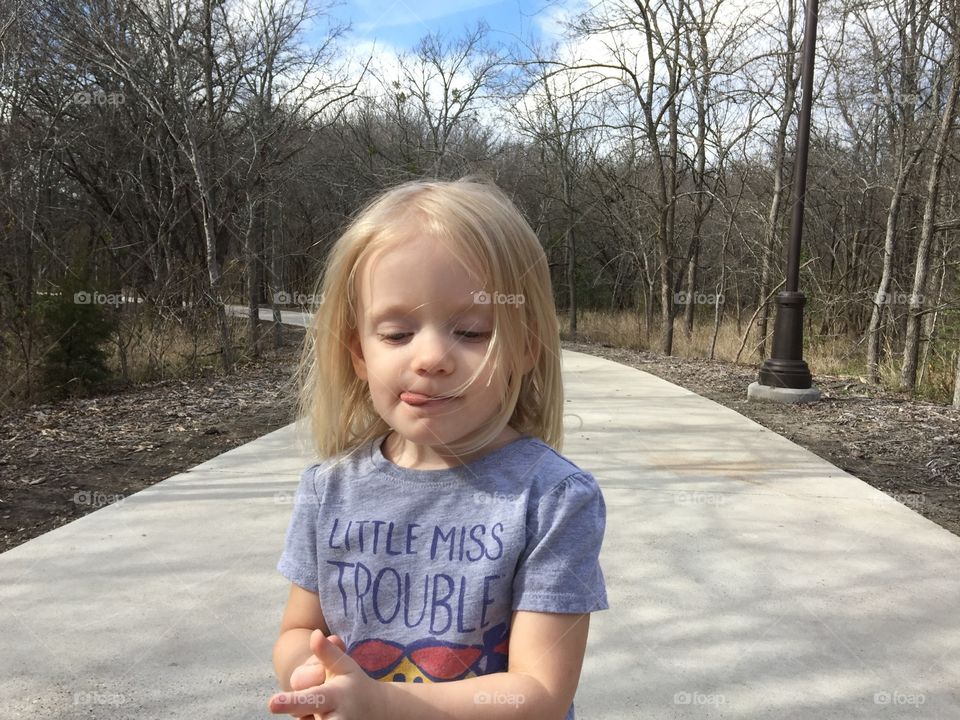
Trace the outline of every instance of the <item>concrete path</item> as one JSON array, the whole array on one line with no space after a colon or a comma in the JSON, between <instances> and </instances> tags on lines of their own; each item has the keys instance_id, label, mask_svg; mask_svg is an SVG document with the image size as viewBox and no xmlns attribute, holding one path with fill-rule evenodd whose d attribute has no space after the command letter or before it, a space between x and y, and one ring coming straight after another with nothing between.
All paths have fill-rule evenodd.
<instances>
[{"instance_id":1,"label":"concrete path","mask_svg":"<svg viewBox=\"0 0 960 720\"><path fill-rule=\"evenodd\" d=\"M562 357L569 413L564 454L599 478L608 508L607 532L601 556L611 609L593 615L588 650L576 702L581 720L632 718L732 718L745 719L960 718L960 539L816 456L730 410L639 370L567 350ZM311 461L287 426L0 555L0 718L229 719L275 718L264 708L276 688L270 657L289 583L275 571L300 471Z\"/></svg>"}]
</instances>

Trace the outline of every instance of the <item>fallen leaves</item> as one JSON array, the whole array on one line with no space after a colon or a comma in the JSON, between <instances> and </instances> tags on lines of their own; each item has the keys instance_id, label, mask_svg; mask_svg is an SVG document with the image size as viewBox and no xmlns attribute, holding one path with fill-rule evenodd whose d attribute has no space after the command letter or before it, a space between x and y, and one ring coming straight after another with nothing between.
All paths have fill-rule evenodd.
<instances>
[{"instance_id":1,"label":"fallen leaves","mask_svg":"<svg viewBox=\"0 0 960 720\"><path fill-rule=\"evenodd\" d=\"M71 500L77 489L121 496L137 491L293 421L294 399L288 396L290 381L300 349L296 344L284 347L282 354L238 367L234 375L170 380L141 385L113 395L37 405L0 417L0 492L4 513L0 518L0 552L97 508L79 505Z\"/></svg>"}]
</instances>

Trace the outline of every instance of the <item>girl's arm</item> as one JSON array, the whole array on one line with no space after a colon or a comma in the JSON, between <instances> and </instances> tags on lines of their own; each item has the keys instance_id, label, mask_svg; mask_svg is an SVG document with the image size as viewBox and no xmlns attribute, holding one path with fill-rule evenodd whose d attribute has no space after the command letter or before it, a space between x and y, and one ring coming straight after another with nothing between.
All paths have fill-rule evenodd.
<instances>
[{"instance_id":1,"label":"girl's arm","mask_svg":"<svg viewBox=\"0 0 960 720\"><path fill-rule=\"evenodd\" d=\"M563 720L573 700L579 680L586 646L590 615L514 611L511 626L509 648L508 671L457 681L438 683L384 683L384 705L381 718L395 720L507 720Z\"/></svg>"},{"instance_id":2,"label":"girl's arm","mask_svg":"<svg viewBox=\"0 0 960 720\"><path fill-rule=\"evenodd\" d=\"M313 655L310 645L310 634L315 629L321 629L325 635L330 635L320 604L318 595L291 582L291 589L281 623L280 634L273 649L273 664L281 688L286 691L291 690L290 677L294 669L302 664Z\"/></svg>"},{"instance_id":3,"label":"girl's arm","mask_svg":"<svg viewBox=\"0 0 960 720\"><path fill-rule=\"evenodd\" d=\"M314 654L310 648L310 637L312 630L304 628L294 628L282 632L275 643L273 651L273 663L279 686L285 691L292 690L290 680L293 670L307 661Z\"/></svg>"}]
</instances>

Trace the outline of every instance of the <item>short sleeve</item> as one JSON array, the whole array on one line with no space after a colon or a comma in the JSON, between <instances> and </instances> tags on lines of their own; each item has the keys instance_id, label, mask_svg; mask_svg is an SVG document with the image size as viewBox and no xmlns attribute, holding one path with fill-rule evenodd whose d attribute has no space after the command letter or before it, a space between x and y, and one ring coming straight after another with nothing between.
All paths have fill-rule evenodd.
<instances>
[{"instance_id":1,"label":"short sleeve","mask_svg":"<svg viewBox=\"0 0 960 720\"><path fill-rule=\"evenodd\" d=\"M608 609L605 582L599 562L599 555L605 531L606 509L603 497L596 480L588 472L579 472L570 476L542 496L536 508L528 513L527 545L520 558L513 585L513 610L567 613L580 613Z\"/></svg>"},{"instance_id":2,"label":"short sleeve","mask_svg":"<svg viewBox=\"0 0 960 720\"><path fill-rule=\"evenodd\" d=\"M320 496L317 485L318 465L313 465L305 470L300 479L294 499L293 508L286 534L284 548L276 569L293 583L313 592L318 592L317 528L320 505Z\"/></svg>"}]
</instances>

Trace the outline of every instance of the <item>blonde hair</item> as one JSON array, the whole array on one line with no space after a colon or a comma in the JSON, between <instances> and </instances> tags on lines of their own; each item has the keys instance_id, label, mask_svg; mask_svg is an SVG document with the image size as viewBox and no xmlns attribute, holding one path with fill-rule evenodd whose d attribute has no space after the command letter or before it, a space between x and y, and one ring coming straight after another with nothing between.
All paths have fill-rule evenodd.
<instances>
[{"instance_id":1,"label":"blonde hair","mask_svg":"<svg viewBox=\"0 0 960 720\"><path fill-rule=\"evenodd\" d=\"M539 438L561 453L563 436L563 392L560 362L559 328L546 256L534 231L509 199L496 185L472 174L455 181L423 180L408 181L378 194L361 207L332 248L314 293L313 318L307 329L301 360L296 375L299 386L297 429L302 440L305 422L312 446L322 459L348 452L392 429L376 412L366 383L357 376L351 359L350 338L358 328L358 268L372 254L410 239L410 227L444 242L498 294L522 296L522 304L507 305L494 301L494 329L482 367L494 359L493 367L509 376L498 413L462 443L446 445L453 454L471 453L495 439L509 423L515 430ZM533 360L533 368L523 375L525 350Z\"/></svg>"}]
</instances>

